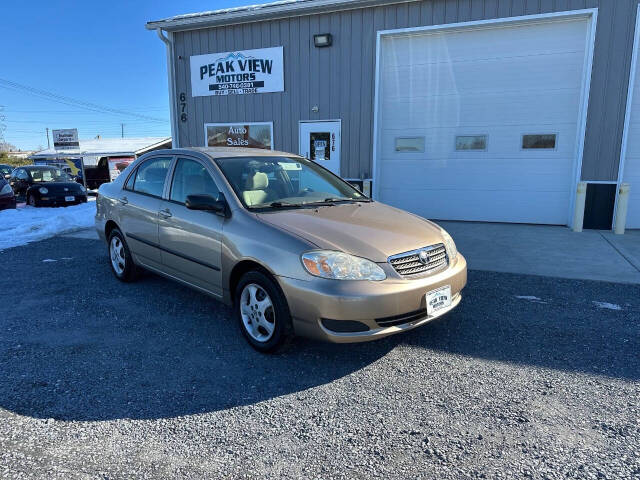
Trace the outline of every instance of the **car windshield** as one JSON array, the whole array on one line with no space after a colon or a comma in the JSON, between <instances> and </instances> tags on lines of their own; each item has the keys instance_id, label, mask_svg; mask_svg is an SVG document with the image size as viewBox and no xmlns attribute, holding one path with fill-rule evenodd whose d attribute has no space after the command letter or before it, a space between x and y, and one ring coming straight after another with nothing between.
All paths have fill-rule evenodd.
<instances>
[{"instance_id":1,"label":"car windshield","mask_svg":"<svg viewBox=\"0 0 640 480\"><path fill-rule=\"evenodd\" d=\"M281 157L234 157L215 160L237 195L246 207L251 209L298 208L309 206L326 204L331 205L341 202L366 202L371 201L347 183L311 161L299 158Z\"/></svg>"},{"instance_id":2,"label":"car windshield","mask_svg":"<svg viewBox=\"0 0 640 480\"><path fill-rule=\"evenodd\" d=\"M70 177L58 168L34 168L28 170L34 182L67 182L71 181Z\"/></svg>"}]
</instances>

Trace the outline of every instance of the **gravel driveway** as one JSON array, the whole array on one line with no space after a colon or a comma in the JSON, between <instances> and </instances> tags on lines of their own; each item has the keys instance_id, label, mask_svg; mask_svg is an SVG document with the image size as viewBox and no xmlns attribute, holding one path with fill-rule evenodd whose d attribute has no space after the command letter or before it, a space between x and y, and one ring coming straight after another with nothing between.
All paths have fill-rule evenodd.
<instances>
[{"instance_id":1,"label":"gravel driveway","mask_svg":"<svg viewBox=\"0 0 640 480\"><path fill-rule=\"evenodd\" d=\"M282 356L264 356L253 351L244 341L227 308L202 295L149 274L133 285L119 284L110 273L103 244L93 240L57 238L0 252L0 263L5 267L0 282L0 427L0 478L353 478L640 478L640 286L624 285L472 271L461 307L450 315L420 329L374 343L338 346L300 340Z\"/></svg>"}]
</instances>

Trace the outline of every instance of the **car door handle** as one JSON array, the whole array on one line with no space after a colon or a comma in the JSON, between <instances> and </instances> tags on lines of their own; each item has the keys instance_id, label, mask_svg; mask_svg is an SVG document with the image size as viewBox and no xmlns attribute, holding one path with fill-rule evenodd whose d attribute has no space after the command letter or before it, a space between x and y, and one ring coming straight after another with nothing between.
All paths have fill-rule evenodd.
<instances>
[{"instance_id":1,"label":"car door handle","mask_svg":"<svg viewBox=\"0 0 640 480\"><path fill-rule=\"evenodd\" d=\"M164 209L159 212L160 215L165 218L169 218L173 216L169 210L170 209Z\"/></svg>"},{"instance_id":2,"label":"car door handle","mask_svg":"<svg viewBox=\"0 0 640 480\"><path fill-rule=\"evenodd\" d=\"M122 205L124 205L128 204L128 200L127 197L123 197L120 199L119 200Z\"/></svg>"}]
</instances>

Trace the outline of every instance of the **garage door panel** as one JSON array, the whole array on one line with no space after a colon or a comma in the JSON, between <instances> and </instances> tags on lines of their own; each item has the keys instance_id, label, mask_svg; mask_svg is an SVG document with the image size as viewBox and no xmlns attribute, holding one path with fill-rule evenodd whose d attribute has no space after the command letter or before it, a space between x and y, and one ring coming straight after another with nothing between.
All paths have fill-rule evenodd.
<instances>
[{"instance_id":1,"label":"garage door panel","mask_svg":"<svg viewBox=\"0 0 640 480\"><path fill-rule=\"evenodd\" d=\"M525 25L501 27L481 27L386 39L382 41L378 132L377 183L380 200L430 218L561 224L568 223L569 205L573 187L583 83L588 22L584 19L567 22L538 22ZM523 134L556 134L556 144L554 149L522 149ZM487 149L483 151L455 151L456 135L483 135L487 137ZM424 152L396 152L397 137L424 137Z\"/></svg>"},{"instance_id":2,"label":"garage door panel","mask_svg":"<svg viewBox=\"0 0 640 480\"><path fill-rule=\"evenodd\" d=\"M383 80L385 87L384 95L393 97L422 96L432 94L437 90L437 95L446 95L479 92L500 92L511 89L516 91L537 89L541 84L555 82L558 77L562 77L574 79L578 78L584 67L583 58L577 58L575 54L557 54L533 57L520 57L479 62L451 63L440 66L428 65L420 65L408 67L384 67ZM582 86L578 80L568 86L578 89Z\"/></svg>"},{"instance_id":3,"label":"garage door panel","mask_svg":"<svg viewBox=\"0 0 640 480\"><path fill-rule=\"evenodd\" d=\"M488 169L481 164L469 162L440 161L416 162L412 165L387 162L380 171L388 178L390 183L395 183L403 185L403 189L409 188L424 189L438 189L442 188L455 189L465 192L470 189L491 191L492 190L547 191L564 192L566 200L568 196L567 182L563 179L571 175L571 170L560 168L547 169L544 173L535 173L523 176L519 173L524 169L534 170L530 165L516 164L506 161L494 168ZM412 175L406 176L406 168L411 168ZM544 183L544 187L537 186Z\"/></svg>"},{"instance_id":4,"label":"garage door panel","mask_svg":"<svg viewBox=\"0 0 640 480\"><path fill-rule=\"evenodd\" d=\"M462 29L455 32L435 32L424 35L408 35L386 38L385 43L393 43L394 49L384 49L382 57L383 61L404 64L418 64L439 62L443 59L455 58L461 61L521 56L542 55L551 53L584 51L584 20L552 22L534 25L509 26L487 29ZM422 39L426 36L430 37L426 43Z\"/></svg>"},{"instance_id":5,"label":"garage door panel","mask_svg":"<svg viewBox=\"0 0 640 480\"><path fill-rule=\"evenodd\" d=\"M463 158L467 157L491 159L500 158L506 155L515 158L569 158L574 156L576 124L561 125L535 124L510 126L508 127L484 127L480 125L471 127L435 128L426 129L408 128L388 129L381 133L381 144L380 159L385 160L395 160L410 156L415 156L419 158ZM556 134L556 149L550 150L539 149L521 150L523 134L545 134ZM459 135L487 135L487 151L455 151L455 138ZM417 153L396 152L395 147L396 138L406 138L408 137L424 137L425 151Z\"/></svg>"},{"instance_id":6,"label":"garage door panel","mask_svg":"<svg viewBox=\"0 0 640 480\"><path fill-rule=\"evenodd\" d=\"M382 104L381 116L385 125L395 128L411 128L421 124L424 128L439 127L490 125L523 125L531 123L532 116L537 119L536 124L553 124L568 123L576 125L575 113L579 107L579 90L567 90L560 92L556 91L524 96L522 92L502 95L470 95L458 96L418 97L408 100L385 99Z\"/></svg>"},{"instance_id":7,"label":"garage door panel","mask_svg":"<svg viewBox=\"0 0 640 480\"><path fill-rule=\"evenodd\" d=\"M503 222L514 222L515 217L517 222L526 223L567 224L567 199L563 192L548 192L542 198L529 195L514 196L512 191L494 191L489 194L482 190L477 191L471 190L460 196L459 190L421 190L419 196L416 191L408 190L397 192L384 189L381 192L381 202L393 205L399 202L408 210L430 219Z\"/></svg>"}]
</instances>

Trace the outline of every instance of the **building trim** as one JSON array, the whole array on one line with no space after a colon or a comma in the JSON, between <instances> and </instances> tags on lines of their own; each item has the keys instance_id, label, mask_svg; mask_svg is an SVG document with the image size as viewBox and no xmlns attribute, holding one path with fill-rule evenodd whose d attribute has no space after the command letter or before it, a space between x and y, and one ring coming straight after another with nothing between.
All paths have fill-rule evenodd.
<instances>
[{"instance_id":1,"label":"building trim","mask_svg":"<svg viewBox=\"0 0 640 480\"><path fill-rule=\"evenodd\" d=\"M620 186L624 178L626 158L628 144L632 105L633 101L635 84L637 72L637 64L640 46L640 3L637 8L636 15L635 28L632 55L629 76L626 107L625 112L625 117L623 127L623 132L618 169L617 182L612 182L617 184L617 188L614 206L614 211L612 229L616 220L617 208Z\"/></svg>"},{"instance_id":2,"label":"building trim","mask_svg":"<svg viewBox=\"0 0 640 480\"><path fill-rule=\"evenodd\" d=\"M377 31L376 42L374 112L372 174L374 185L372 195L376 200L380 196L379 165L378 158L380 150L379 126L380 81L380 66L381 42L383 37L446 30L464 29L478 27L508 25L530 22L568 19L584 17L590 19L590 25L586 40L584 79L581 94L582 103L579 111L577 149L574 164L574 179L568 204L568 226L572 223L574 214L575 190L581 177L590 89L595 45L598 8L576 10L511 17L506 17L464 22Z\"/></svg>"},{"instance_id":3,"label":"building trim","mask_svg":"<svg viewBox=\"0 0 640 480\"><path fill-rule=\"evenodd\" d=\"M383 6L393 4L417 2L422 0L299 0L297 1L279 1L261 5L257 5L175 16L165 19L147 22L146 28L150 30L161 29L168 31L182 31L213 27L225 26L310 15Z\"/></svg>"}]
</instances>

